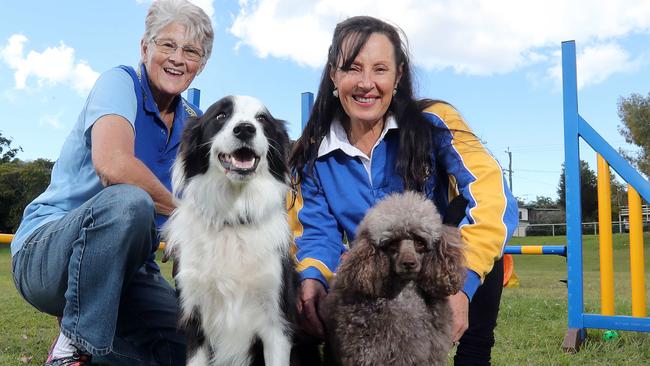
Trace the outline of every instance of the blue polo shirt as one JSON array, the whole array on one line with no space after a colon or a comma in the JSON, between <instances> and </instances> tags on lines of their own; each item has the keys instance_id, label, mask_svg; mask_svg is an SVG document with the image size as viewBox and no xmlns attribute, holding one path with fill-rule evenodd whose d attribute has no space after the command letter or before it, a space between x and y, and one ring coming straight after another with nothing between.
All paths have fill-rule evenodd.
<instances>
[{"instance_id":1,"label":"blue polo shirt","mask_svg":"<svg viewBox=\"0 0 650 366\"><path fill-rule=\"evenodd\" d=\"M168 132L152 96L145 68L142 64L137 70L126 66L120 66L109 70L100 75L89 95L76 123L63 145L60 155L53 168L50 184L47 189L25 208L23 219L11 244L12 256L21 249L26 239L39 227L49 222L59 219L91 198L104 188L92 164L91 128L98 119L106 115L118 115L124 118L133 126L135 134L135 154L171 192L171 167L177 153L185 120L190 116L201 115L200 111L181 97L177 98L177 104L172 130ZM161 215L156 215L156 222L159 228L168 217Z\"/></svg>"}]
</instances>

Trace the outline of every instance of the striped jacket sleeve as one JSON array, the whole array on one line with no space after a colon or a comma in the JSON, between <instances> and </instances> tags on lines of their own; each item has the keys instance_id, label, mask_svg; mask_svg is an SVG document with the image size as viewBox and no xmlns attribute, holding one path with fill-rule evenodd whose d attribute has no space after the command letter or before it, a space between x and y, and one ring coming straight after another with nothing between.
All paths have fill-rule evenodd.
<instances>
[{"instance_id":1,"label":"striped jacket sleeve","mask_svg":"<svg viewBox=\"0 0 650 366\"><path fill-rule=\"evenodd\" d=\"M295 242L294 251L297 263L297 269L302 280L307 279L318 279L328 290L330 281L339 264L341 255L346 249L343 243L343 237L337 221L330 209L322 190L317 185L317 177L308 177L303 179L298 188L294 202L289 208L289 221Z\"/></svg>"},{"instance_id":2,"label":"striped jacket sleeve","mask_svg":"<svg viewBox=\"0 0 650 366\"><path fill-rule=\"evenodd\" d=\"M440 139L436 142L438 146L436 157L439 166L443 166L450 178L450 184L455 184L455 190L469 201L465 215L460 225L461 238L465 245L465 254L468 270L468 279L463 290L471 298L487 273L491 271L495 261L501 258L506 241L512 236L518 222L518 213L516 201L505 182L501 168L495 158L489 153L456 110L448 104L436 103L425 110L425 116L441 129Z\"/></svg>"}]
</instances>

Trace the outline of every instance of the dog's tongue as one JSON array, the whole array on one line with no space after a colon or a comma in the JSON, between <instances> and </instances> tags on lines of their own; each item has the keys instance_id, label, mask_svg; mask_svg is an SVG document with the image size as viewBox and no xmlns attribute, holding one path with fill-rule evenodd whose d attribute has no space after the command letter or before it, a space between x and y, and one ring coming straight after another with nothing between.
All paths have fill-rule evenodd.
<instances>
[{"instance_id":1,"label":"dog's tongue","mask_svg":"<svg viewBox=\"0 0 650 366\"><path fill-rule=\"evenodd\" d=\"M254 163L254 158L252 159L239 160L236 156L232 156L231 160L231 164L236 168L241 169L249 169L253 167Z\"/></svg>"}]
</instances>

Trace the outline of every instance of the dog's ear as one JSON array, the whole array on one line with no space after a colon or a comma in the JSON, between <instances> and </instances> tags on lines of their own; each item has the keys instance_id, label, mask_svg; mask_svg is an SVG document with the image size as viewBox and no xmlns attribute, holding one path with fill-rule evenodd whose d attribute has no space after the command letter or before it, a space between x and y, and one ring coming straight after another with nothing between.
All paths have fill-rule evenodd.
<instances>
[{"instance_id":1,"label":"dog's ear","mask_svg":"<svg viewBox=\"0 0 650 366\"><path fill-rule=\"evenodd\" d=\"M270 122L272 122L265 125L265 134L267 137L269 145L269 149L267 153L267 160L269 164L270 171L275 178L281 181L288 183L289 172L288 163L288 155L290 142L286 128L286 122L282 120L277 120L272 117Z\"/></svg>"},{"instance_id":2,"label":"dog's ear","mask_svg":"<svg viewBox=\"0 0 650 366\"><path fill-rule=\"evenodd\" d=\"M466 274L465 263L459 229L446 225L441 225L441 232L440 239L434 244L433 249L424 255L421 272L418 277L418 286L423 290L427 297L436 298L442 298L457 293L462 287Z\"/></svg>"},{"instance_id":3,"label":"dog's ear","mask_svg":"<svg viewBox=\"0 0 650 366\"><path fill-rule=\"evenodd\" d=\"M204 119L201 117L192 117L187 120L183 134L182 142L180 149L179 156L182 160L185 179L189 179L196 175L205 173L209 165L209 156L210 146L209 141L204 141Z\"/></svg>"},{"instance_id":4,"label":"dog's ear","mask_svg":"<svg viewBox=\"0 0 650 366\"><path fill-rule=\"evenodd\" d=\"M367 232L360 232L355 243L355 244L337 271L335 282L334 286L339 289L344 293L356 297L358 296L376 298L382 296L387 289L388 278L390 278L390 261L387 255L373 245L369 241Z\"/></svg>"}]
</instances>

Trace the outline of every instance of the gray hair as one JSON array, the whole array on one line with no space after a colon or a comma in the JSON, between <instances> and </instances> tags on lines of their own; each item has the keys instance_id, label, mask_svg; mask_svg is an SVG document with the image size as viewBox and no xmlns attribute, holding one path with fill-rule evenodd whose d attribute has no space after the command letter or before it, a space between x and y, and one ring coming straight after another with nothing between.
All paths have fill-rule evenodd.
<instances>
[{"instance_id":1,"label":"gray hair","mask_svg":"<svg viewBox=\"0 0 650 366\"><path fill-rule=\"evenodd\" d=\"M156 0L151 5L148 11L145 21L145 31L143 37L144 42L151 42L156 35L164 28L173 22L181 23L186 29L186 34L189 39L198 41L201 45L205 54L201 62L204 66L211 54L214 37L214 33L210 19L202 9L186 0Z\"/></svg>"}]
</instances>

